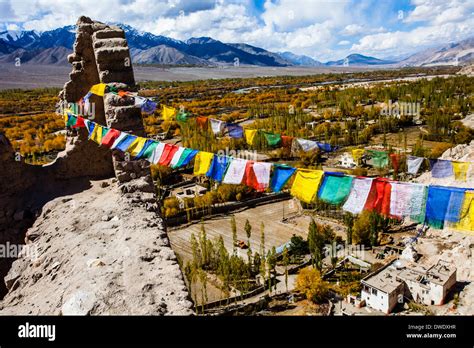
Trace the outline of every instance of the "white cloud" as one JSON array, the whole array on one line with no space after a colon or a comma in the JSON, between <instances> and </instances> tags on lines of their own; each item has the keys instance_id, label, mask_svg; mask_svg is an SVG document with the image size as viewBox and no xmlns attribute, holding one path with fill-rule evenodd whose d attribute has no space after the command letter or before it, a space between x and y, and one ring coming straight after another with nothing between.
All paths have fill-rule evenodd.
<instances>
[{"instance_id":1,"label":"white cloud","mask_svg":"<svg viewBox=\"0 0 474 348\"><path fill-rule=\"evenodd\" d=\"M0 0L0 22L4 21L3 28L20 22L24 29L47 30L75 23L79 16L84 15L105 22L122 22L141 30L180 39L202 36L208 36L226 42L243 42L274 51L292 51L297 54L305 54L320 60L331 60L354 52L382 56L417 50L425 46L459 40L473 34L473 22L474 0L412 0L413 10L406 13L403 21L383 21L382 18L395 18L398 9L396 0L390 2L371 0L265 0L263 11L259 16L250 0L64 0L59 3L55 0Z\"/></svg>"},{"instance_id":2,"label":"white cloud","mask_svg":"<svg viewBox=\"0 0 474 348\"><path fill-rule=\"evenodd\" d=\"M474 35L474 17L459 23L445 23L441 25L426 26L416 28L410 31L399 31L368 35L360 39L359 42L351 47L351 51L356 52L364 52L368 54L382 54L386 55L393 54L402 54L420 50L420 49L445 44L454 41L460 41L470 36Z\"/></svg>"}]
</instances>

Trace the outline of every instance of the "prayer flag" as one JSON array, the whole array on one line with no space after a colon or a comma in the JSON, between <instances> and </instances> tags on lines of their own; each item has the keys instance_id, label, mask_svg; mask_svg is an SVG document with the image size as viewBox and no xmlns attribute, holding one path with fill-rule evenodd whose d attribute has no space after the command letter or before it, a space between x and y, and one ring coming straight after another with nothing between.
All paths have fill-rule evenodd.
<instances>
[{"instance_id":1,"label":"prayer flag","mask_svg":"<svg viewBox=\"0 0 474 348\"><path fill-rule=\"evenodd\" d=\"M86 126L84 120L84 118L80 116L78 116L76 122L72 127L73 128L85 128Z\"/></svg>"},{"instance_id":2,"label":"prayer flag","mask_svg":"<svg viewBox=\"0 0 474 348\"><path fill-rule=\"evenodd\" d=\"M96 124L92 133L90 137L91 140L100 145L102 140L103 131L103 127L101 125L97 124Z\"/></svg>"},{"instance_id":3,"label":"prayer flag","mask_svg":"<svg viewBox=\"0 0 474 348\"><path fill-rule=\"evenodd\" d=\"M376 178L373 183L363 210L374 211L384 216L390 216L390 207L391 185L388 179L384 178Z\"/></svg>"},{"instance_id":4,"label":"prayer flag","mask_svg":"<svg viewBox=\"0 0 474 348\"><path fill-rule=\"evenodd\" d=\"M104 137L102 137L101 144L106 146L106 147L110 148L118 137L120 136L121 132L115 129L110 129Z\"/></svg>"},{"instance_id":5,"label":"prayer flag","mask_svg":"<svg viewBox=\"0 0 474 348\"><path fill-rule=\"evenodd\" d=\"M463 162L453 161L452 163L455 179L455 180L460 181L466 181L468 169L469 169L469 162Z\"/></svg>"},{"instance_id":6,"label":"prayer flag","mask_svg":"<svg viewBox=\"0 0 474 348\"><path fill-rule=\"evenodd\" d=\"M155 112L157 105L157 103L151 100L147 99L146 99L144 103L141 106L141 110L146 113L148 114L152 114Z\"/></svg>"},{"instance_id":7,"label":"prayer flag","mask_svg":"<svg viewBox=\"0 0 474 348\"><path fill-rule=\"evenodd\" d=\"M196 118L197 125L202 129L206 129L208 120L208 117L202 116L200 116Z\"/></svg>"},{"instance_id":8,"label":"prayer flag","mask_svg":"<svg viewBox=\"0 0 474 348\"><path fill-rule=\"evenodd\" d=\"M353 179L352 187L349 195L346 201L343 206L343 210L349 212L353 214L357 214L361 213L365 205L373 183L374 179L370 178L358 177Z\"/></svg>"},{"instance_id":9,"label":"prayer flag","mask_svg":"<svg viewBox=\"0 0 474 348\"><path fill-rule=\"evenodd\" d=\"M376 168L383 168L387 166L388 164L388 155L386 152L382 151L368 150L368 153L371 157L373 165Z\"/></svg>"},{"instance_id":10,"label":"prayer flag","mask_svg":"<svg viewBox=\"0 0 474 348\"><path fill-rule=\"evenodd\" d=\"M197 150L190 149L186 149L186 155L186 157L184 157L184 154L178 163L178 167L183 167L189 164L194 157L196 156L199 151ZM187 150L191 150L189 151L187 151Z\"/></svg>"},{"instance_id":11,"label":"prayer flag","mask_svg":"<svg viewBox=\"0 0 474 348\"><path fill-rule=\"evenodd\" d=\"M180 168L186 165L187 165L197 152L197 150L190 149L188 148L184 148L184 150L181 155L177 163L174 168ZM189 160L187 160L188 158L192 153L194 153L193 157L189 158Z\"/></svg>"},{"instance_id":12,"label":"prayer flag","mask_svg":"<svg viewBox=\"0 0 474 348\"><path fill-rule=\"evenodd\" d=\"M246 166L246 165L248 161L243 159L237 158L232 158L225 174L223 181L224 184L241 184L244 177Z\"/></svg>"},{"instance_id":13,"label":"prayer flag","mask_svg":"<svg viewBox=\"0 0 474 348\"><path fill-rule=\"evenodd\" d=\"M334 205L340 204L347 198L350 193L353 179L353 177L345 175L341 173L337 173L325 172L324 176L318 196L321 200Z\"/></svg>"},{"instance_id":14,"label":"prayer flag","mask_svg":"<svg viewBox=\"0 0 474 348\"><path fill-rule=\"evenodd\" d=\"M452 222L458 222L460 218L462 205L465 189L451 187L429 186L428 191L428 195L426 205L426 221L431 227L441 229L443 228L445 220Z\"/></svg>"},{"instance_id":15,"label":"prayer flag","mask_svg":"<svg viewBox=\"0 0 474 348\"><path fill-rule=\"evenodd\" d=\"M260 162L248 161L246 166L245 173L246 185L253 188L259 192L263 192L269 186L270 178L270 173L272 165L271 163L264 162Z\"/></svg>"},{"instance_id":16,"label":"prayer flag","mask_svg":"<svg viewBox=\"0 0 474 348\"><path fill-rule=\"evenodd\" d=\"M398 172L399 167L401 158L401 156L402 155L393 153L389 155L391 160L392 166L395 172Z\"/></svg>"},{"instance_id":17,"label":"prayer flag","mask_svg":"<svg viewBox=\"0 0 474 348\"><path fill-rule=\"evenodd\" d=\"M165 144L162 155L158 163L159 164L165 166L169 166L172 159L174 155L178 150L178 146L170 144Z\"/></svg>"},{"instance_id":18,"label":"prayer flag","mask_svg":"<svg viewBox=\"0 0 474 348\"><path fill-rule=\"evenodd\" d=\"M460 214L460 219L459 223L455 224L454 227L456 229L466 231L474 231L474 191L466 191Z\"/></svg>"},{"instance_id":19,"label":"prayer flag","mask_svg":"<svg viewBox=\"0 0 474 348\"><path fill-rule=\"evenodd\" d=\"M319 149L318 144L317 142L309 140L303 139L298 138L297 140L296 138L297 143L300 145L301 149L305 152L312 151L316 149Z\"/></svg>"},{"instance_id":20,"label":"prayer flag","mask_svg":"<svg viewBox=\"0 0 474 348\"><path fill-rule=\"evenodd\" d=\"M156 147L154 147L153 151L148 159L151 163L156 164L158 164L161 158L166 144L162 142L158 142Z\"/></svg>"},{"instance_id":21,"label":"prayer flag","mask_svg":"<svg viewBox=\"0 0 474 348\"><path fill-rule=\"evenodd\" d=\"M147 139L142 137L136 137L135 139L129 146L126 150L129 153L133 156L135 157L140 153L143 148L145 144Z\"/></svg>"},{"instance_id":22,"label":"prayer flag","mask_svg":"<svg viewBox=\"0 0 474 348\"><path fill-rule=\"evenodd\" d=\"M69 113L67 115L67 121L66 126L69 127L73 127L77 122L77 117Z\"/></svg>"},{"instance_id":23,"label":"prayer flag","mask_svg":"<svg viewBox=\"0 0 474 348\"><path fill-rule=\"evenodd\" d=\"M228 123L226 124L228 130L229 136L233 138L243 138L243 129L240 125Z\"/></svg>"},{"instance_id":24,"label":"prayer flag","mask_svg":"<svg viewBox=\"0 0 474 348\"><path fill-rule=\"evenodd\" d=\"M211 129L215 136L216 135L221 133L224 131L225 123L225 122L220 120L214 119L210 119Z\"/></svg>"},{"instance_id":25,"label":"prayer flag","mask_svg":"<svg viewBox=\"0 0 474 348\"><path fill-rule=\"evenodd\" d=\"M92 86L90 90L90 93L92 93L98 96L104 96L106 87L107 85L104 83L100 83Z\"/></svg>"},{"instance_id":26,"label":"prayer flag","mask_svg":"<svg viewBox=\"0 0 474 348\"><path fill-rule=\"evenodd\" d=\"M178 146L178 148L176 152L174 154L169 165L172 168L176 168L177 165L186 148L184 147Z\"/></svg>"},{"instance_id":27,"label":"prayer flag","mask_svg":"<svg viewBox=\"0 0 474 348\"><path fill-rule=\"evenodd\" d=\"M128 134L126 134L126 135L121 141L115 148L125 153L132 143L134 143L137 138L138 137Z\"/></svg>"},{"instance_id":28,"label":"prayer flag","mask_svg":"<svg viewBox=\"0 0 474 348\"><path fill-rule=\"evenodd\" d=\"M188 114L183 112L179 112L181 113L178 113L177 117L177 121L180 122L187 122Z\"/></svg>"},{"instance_id":29,"label":"prayer flag","mask_svg":"<svg viewBox=\"0 0 474 348\"><path fill-rule=\"evenodd\" d=\"M332 152L334 149L330 144L326 143L317 142L317 145L320 150L324 152Z\"/></svg>"},{"instance_id":30,"label":"prayer flag","mask_svg":"<svg viewBox=\"0 0 474 348\"><path fill-rule=\"evenodd\" d=\"M207 172L210 166L212 159L214 155L213 153L207 152L199 151L195 157L194 168L194 175L205 175Z\"/></svg>"},{"instance_id":31,"label":"prayer flag","mask_svg":"<svg viewBox=\"0 0 474 348\"><path fill-rule=\"evenodd\" d=\"M352 156L355 162L358 163L359 163L362 158L363 154L364 156L365 150L363 149L353 149L352 152Z\"/></svg>"},{"instance_id":32,"label":"prayer flag","mask_svg":"<svg viewBox=\"0 0 474 348\"><path fill-rule=\"evenodd\" d=\"M289 148L291 148L294 137L290 136L283 135L281 136L282 142L282 147Z\"/></svg>"},{"instance_id":33,"label":"prayer flag","mask_svg":"<svg viewBox=\"0 0 474 348\"><path fill-rule=\"evenodd\" d=\"M162 105L162 116L164 121L168 121L172 120L175 116L177 112L177 111L175 108L166 106L167 105Z\"/></svg>"},{"instance_id":34,"label":"prayer flag","mask_svg":"<svg viewBox=\"0 0 474 348\"><path fill-rule=\"evenodd\" d=\"M306 203L312 203L319 188L319 184L322 178L324 172L321 170L308 170L298 169L296 173L294 181L291 190L291 195Z\"/></svg>"},{"instance_id":35,"label":"prayer flag","mask_svg":"<svg viewBox=\"0 0 474 348\"><path fill-rule=\"evenodd\" d=\"M216 154L214 154L212 162L210 167L206 174L206 176L207 176L219 182L222 182L225 173L230 160L230 158L226 156L220 156Z\"/></svg>"},{"instance_id":36,"label":"prayer flag","mask_svg":"<svg viewBox=\"0 0 474 348\"><path fill-rule=\"evenodd\" d=\"M278 146L281 142L281 138L280 134L276 134L264 131L263 134L266 140L268 145L274 147L274 146Z\"/></svg>"},{"instance_id":37,"label":"prayer flag","mask_svg":"<svg viewBox=\"0 0 474 348\"><path fill-rule=\"evenodd\" d=\"M254 129L245 129L245 138L248 145L253 145L254 143L255 137L258 131Z\"/></svg>"},{"instance_id":38,"label":"prayer flag","mask_svg":"<svg viewBox=\"0 0 474 348\"><path fill-rule=\"evenodd\" d=\"M408 156L407 161L407 167L408 167L407 171L409 174L416 175L418 172L425 158L413 156Z\"/></svg>"},{"instance_id":39,"label":"prayer flag","mask_svg":"<svg viewBox=\"0 0 474 348\"><path fill-rule=\"evenodd\" d=\"M294 173L296 170L296 168L288 166L289 165L279 164L274 164L273 169L273 173L271 181L271 187L272 191L276 192L280 192L285 185Z\"/></svg>"},{"instance_id":40,"label":"prayer flag","mask_svg":"<svg viewBox=\"0 0 474 348\"><path fill-rule=\"evenodd\" d=\"M144 158L142 157L149 158L144 156L149 147L153 145L152 149L152 151L155 146L156 142L157 141L155 141L151 139L146 139L145 143L142 148L141 150L136 156L137 159Z\"/></svg>"},{"instance_id":41,"label":"prayer flag","mask_svg":"<svg viewBox=\"0 0 474 348\"><path fill-rule=\"evenodd\" d=\"M453 175L453 167L451 161L438 159L430 159L431 171L432 177L435 178L442 178L449 177Z\"/></svg>"}]
</instances>

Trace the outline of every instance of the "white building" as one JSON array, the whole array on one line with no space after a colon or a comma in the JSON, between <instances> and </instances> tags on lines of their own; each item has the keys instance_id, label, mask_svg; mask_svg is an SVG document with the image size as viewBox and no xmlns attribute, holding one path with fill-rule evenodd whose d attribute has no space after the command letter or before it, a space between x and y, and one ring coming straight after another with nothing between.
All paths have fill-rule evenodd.
<instances>
[{"instance_id":1,"label":"white building","mask_svg":"<svg viewBox=\"0 0 474 348\"><path fill-rule=\"evenodd\" d=\"M355 168L357 165L353 158L350 154L346 152L341 155L338 160L338 165L344 168Z\"/></svg>"},{"instance_id":2,"label":"white building","mask_svg":"<svg viewBox=\"0 0 474 348\"><path fill-rule=\"evenodd\" d=\"M201 196L205 194L207 190L205 187L192 183L173 189L170 193L170 195L175 197L179 200L180 208L184 208L184 198L193 198L197 196Z\"/></svg>"},{"instance_id":3,"label":"white building","mask_svg":"<svg viewBox=\"0 0 474 348\"><path fill-rule=\"evenodd\" d=\"M388 314L396 307L398 303L403 303L404 297L426 305L439 305L443 304L446 297L450 290L456 283L456 268L448 262L440 260L436 265L426 268L420 265L412 263L402 263L399 259L373 273L361 280L362 286L361 299L370 307Z\"/></svg>"}]
</instances>

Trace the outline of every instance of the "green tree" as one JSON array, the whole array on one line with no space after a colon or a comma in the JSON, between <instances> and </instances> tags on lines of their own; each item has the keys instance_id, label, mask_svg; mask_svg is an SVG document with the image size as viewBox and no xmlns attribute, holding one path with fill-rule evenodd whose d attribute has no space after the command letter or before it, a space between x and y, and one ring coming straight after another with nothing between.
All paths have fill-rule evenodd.
<instances>
[{"instance_id":1,"label":"green tree","mask_svg":"<svg viewBox=\"0 0 474 348\"><path fill-rule=\"evenodd\" d=\"M286 247L284 247L283 254L283 263L285 267L285 280L286 292L288 292L288 270L289 260L288 251Z\"/></svg>"},{"instance_id":2,"label":"green tree","mask_svg":"<svg viewBox=\"0 0 474 348\"><path fill-rule=\"evenodd\" d=\"M235 216L232 216L230 221L231 225L232 234L233 248L233 254L236 255L237 253L237 230Z\"/></svg>"},{"instance_id":3,"label":"green tree","mask_svg":"<svg viewBox=\"0 0 474 348\"><path fill-rule=\"evenodd\" d=\"M348 212L344 214L343 219L344 223L346 227L346 235L347 243L348 245L352 244L352 237L354 220L354 216L350 213L349 214Z\"/></svg>"}]
</instances>

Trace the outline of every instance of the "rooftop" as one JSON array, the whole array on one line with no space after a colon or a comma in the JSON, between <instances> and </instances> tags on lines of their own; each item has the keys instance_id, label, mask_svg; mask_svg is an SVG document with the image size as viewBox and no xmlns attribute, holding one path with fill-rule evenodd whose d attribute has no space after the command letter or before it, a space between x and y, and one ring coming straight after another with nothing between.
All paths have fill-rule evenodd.
<instances>
[{"instance_id":1,"label":"rooftop","mask_svg":"<svg viewBox=\"0 0 474 348\"><path fill-rule=\"evenodd\" d=\"M436 264L428 268L422 266L414 263L402 262L401 260L397 260L380 269L376 272L368 276L362 280L363 283L387 293L394 291L402 282L407 281L416 282L426 286L429 282L441 285L445 284L452 275L452 274L456 272L456 267L449 263L441 260Z\"/></svg>"}]
</instances>

